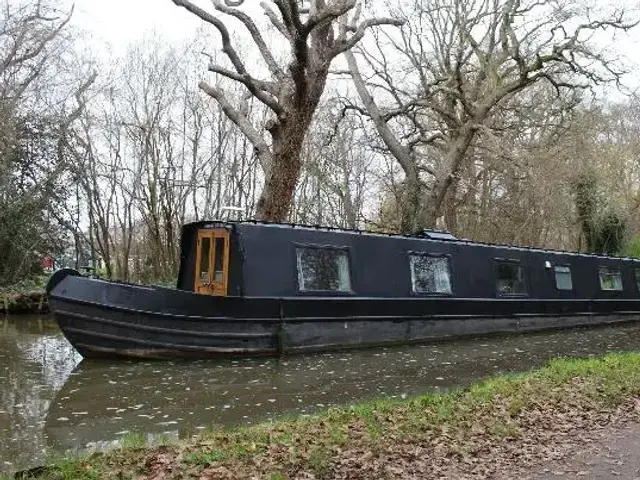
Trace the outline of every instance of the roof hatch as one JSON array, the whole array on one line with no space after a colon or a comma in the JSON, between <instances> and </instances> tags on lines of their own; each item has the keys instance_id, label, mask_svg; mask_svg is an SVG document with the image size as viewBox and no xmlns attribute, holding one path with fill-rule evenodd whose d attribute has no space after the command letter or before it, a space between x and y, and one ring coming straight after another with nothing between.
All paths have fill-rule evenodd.
<instances>
[{"instance_id":1,"label":"roof hatch","mask_svg":"<svg viewBox=\"0 0 640 480\"><path fill-rule=\"evenodd\" d=\"M424 237L429 239L438 240L452 241L459 240L455 236L450 233L446 231L440 230L431 230L425 229L418 232L415 236Z\"/></svg>"}]
</instances>

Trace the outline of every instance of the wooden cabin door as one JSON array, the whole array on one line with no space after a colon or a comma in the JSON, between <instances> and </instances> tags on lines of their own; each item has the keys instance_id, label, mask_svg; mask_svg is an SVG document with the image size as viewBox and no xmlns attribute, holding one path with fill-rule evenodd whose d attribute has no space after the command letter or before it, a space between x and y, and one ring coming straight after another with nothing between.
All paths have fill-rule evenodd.
<instances>
[{"instance_id":1,"label":"wooden cabin door","mask_svg":"<svg viewBox=\"0 0 640 480\"><path fill-rule=\"evenodd\" d=\"M195 293L218 296L226 296L228 289L229 245L229 232L225 230L212 229L214 230L203 230L199 231L197 249L195 289Z\"/></svg>"}]
</instances>

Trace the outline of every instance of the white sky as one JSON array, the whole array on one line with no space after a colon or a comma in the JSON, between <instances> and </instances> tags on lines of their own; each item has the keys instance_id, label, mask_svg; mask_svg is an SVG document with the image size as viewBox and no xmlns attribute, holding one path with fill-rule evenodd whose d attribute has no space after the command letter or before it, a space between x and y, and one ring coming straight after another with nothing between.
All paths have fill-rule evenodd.
<instances>
[{"instance_id":1,"label":"white sky","mask_svg":"<svg viewBox=\"0 0 640 480\"><path fill-rule=\"evenodd\" d=\"M130 43L140 40L154 30L168 42L179 44L188 38L193 37L197 29L203 26L203 22L182 8L177 6L170 0L75 0L75 12L73 20L74 25L85 32L92 49L99 53L111 52L115 56L122 54ZM628 34L619 32L613 47L625 57L631 71L624 82L633 88L640 87L640 25ZM640 7L640 0L594 0L609 5L614 3L632 8ZM259 0L246 0L246 6L250 8L255 7L256 12L262 13ZM199 0L196 2L206 8L210 5L208 0Z\"/></svg>"},{"instance_id":2,"label":"white sky","mask_svg":"<svg viewBox=\"0 0 640 480\"><path fill-rule=\"evenodd\" d=\"M170 0L75 0L74 25L86 32L92 44L99 50L113 48L115 54L124 51L129 44L138 40L151 31L155 30L169 41L179 43L186 38L193 36L196 29L202 26L203 22L182 8L178 7Z\"/></svg>"}]
</instances>

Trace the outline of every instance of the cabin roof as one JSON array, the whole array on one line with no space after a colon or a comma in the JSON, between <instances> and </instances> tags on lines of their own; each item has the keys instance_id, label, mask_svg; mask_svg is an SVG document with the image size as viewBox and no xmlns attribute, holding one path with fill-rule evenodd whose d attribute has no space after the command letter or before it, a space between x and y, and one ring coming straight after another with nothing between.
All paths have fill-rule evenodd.
<instances>
[{"instance_id":1,"label":"cabin roof","mask_svg":"<svg viewBox=\"0 0 640 480\"><path fill-rule=\"evenodd\" d=\"M263 227L313 231L357 235L412 239L424 239L432 242L445 243L503 248L514 251L533 252L581 257L608 259L612 258L634 262L640 261L639 259L619 256L609 256L580 252L574 252L534 247L515 246L506 244L473 241L468 239L460 239L445 231L439 230L422 230L412 235L387 232L377 232L355 229L349 229L336 227L290 223L281 223L253 220L227 221L210 220L184 224L183 231L211 228L218 228L222 226L233 227L237 225L259 226Z\"/></svg>"}]
</instances>

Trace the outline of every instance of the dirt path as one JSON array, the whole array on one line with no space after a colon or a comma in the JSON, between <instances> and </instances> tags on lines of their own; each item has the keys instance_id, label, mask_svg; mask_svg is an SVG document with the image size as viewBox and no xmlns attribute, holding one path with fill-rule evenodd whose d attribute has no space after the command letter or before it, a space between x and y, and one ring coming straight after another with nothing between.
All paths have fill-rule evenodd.
<instances>
[{"instance_id":1,"label":"dirt path","mask_svg":"<svg viewBox=\"0 0 640 480\"><path fill-rule=\"evenodd\" d=\"M561 453L562 459L546 462L519 472L518 479L544 480L570 478L601 479L619 479L640 480L640 423L630 422L626 424L606 427L599 432L590 432L589 439L584 445L571 447ZM511 473L505 478L514 478Z\"/></svg>"}]
</instances>

